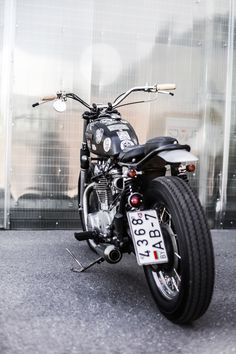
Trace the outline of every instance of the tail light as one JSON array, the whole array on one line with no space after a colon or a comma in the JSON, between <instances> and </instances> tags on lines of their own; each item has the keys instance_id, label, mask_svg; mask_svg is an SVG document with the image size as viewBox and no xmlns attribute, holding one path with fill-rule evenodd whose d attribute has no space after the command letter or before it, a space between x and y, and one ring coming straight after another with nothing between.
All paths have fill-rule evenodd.
<instances>
[{"instance_id":1,"label":"tail light","mask_svg":"<svg viewBox=\"0 0 236 354\"><path fill-rule=\"evenodd\" d=\"M186 165L186 171L189 172L193 173L194 172L196 168L194 164L190 164Z\"/></svg>"},{"instance_id":2,"label":"tail light","mask_svg":"<svg viewBox=\"0 0 236 354\"><path fill-rule=\"evenodd\" d=\"M143 201L143 196L139 193L134 193L129 196L128 202L130 206L136 208L140 207Z\"/></svg>"}]
</instances>

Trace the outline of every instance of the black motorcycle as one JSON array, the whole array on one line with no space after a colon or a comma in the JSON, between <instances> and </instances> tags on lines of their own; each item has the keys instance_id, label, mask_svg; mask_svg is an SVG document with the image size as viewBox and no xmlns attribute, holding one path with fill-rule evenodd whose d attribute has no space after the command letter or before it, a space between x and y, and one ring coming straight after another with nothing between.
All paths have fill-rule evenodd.
<instances>
[{"instance_id":1,"label":"black motorcycle","mask_svg":"<svg viewBox=\"0 0 236 354\"><path fill-rule=\"evenodd\" d=\"M105 105L95 104L90 105L75 94L59 91L56 96L42 98L41 102L34 103L33 107L54 100L54 108L60 112L65 110L68 97L77 101L89 109L83 113L84 124L83 139L80 155L80 175L78 185L79 210L83 231L74 234L78 241L87 240L89 247L100 256L86 267L82 266L71 251L67 249L79 266L74 271L81 272L104 261L114 264L121 261L123 253L134 253L138 264L143 267L150 290L161 312L170 320L178 324L188 323L197 319L205 313L211 300L214 282L214 258L211 236L204 213L198 199L190 187L188 181L188 174L194 171L197 158L190 153L190 146L180 144L175 138L164 136L149 139L145 144L140 145L136 134L132 126L122 118L117 108L125 105L144 102L140 101L120 104L131 92L162 93L173 95L174 83L133 88L117 97L114 102Z\"/></svg>"}]
</instances>

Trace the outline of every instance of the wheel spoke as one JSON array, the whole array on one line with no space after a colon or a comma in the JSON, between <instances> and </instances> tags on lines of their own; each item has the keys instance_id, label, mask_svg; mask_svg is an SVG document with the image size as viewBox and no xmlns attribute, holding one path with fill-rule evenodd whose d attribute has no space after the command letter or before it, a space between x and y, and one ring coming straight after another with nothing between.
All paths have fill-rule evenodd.
<instances>
[{"instance_id":1,"label":"wheel spoke","mask_svg":"<svg viewBox=\"0 0 236 354\"><path fill-rule=\"evenodd\" d=\"M179 288L178 287L174 277L171 277L171 279L175 289L176 289L177 292L179 292Z\"/></svg>"},{"instance_id":2,"label":"wheel spoke","mask_svg":"<svg viewBox=\"0 0 236 354\"><path fill-rule=\"evenodd\" d=\"M176 252L174 252L175 256L179 259L181 259L181 256Z\"/></svg>"},{"instance_id":3,"label":"wheel spoke","mask_svg":"<svg viewBox=\"0 0 236 354\"><path fill-rule=\"evenodd\" d=\"M163 217L166 209L165 207L162 211L161 215L160 216L160 222L163 222Z\"/></svg>"},{"instance_id":4,"label":"wheel spoke","mask_svg":"<svg viewBox=\"0 0 236 354\"><path fill-rule=\"evenodd\" d=\"M171 214L167 211L166 207L164 207L161 212L160 215L160 220L159 218L160 223L169 224L167 225L171 226Z\"/></svg>"},{"instance_id":5,"label":"wheel spoke","mask_svg":"<svg viewBox=\"0 0 236 354\"><path fill-rule=\"evenodd\" d=\"M174 267L174 272L179 282L181 281L181 278L175 268Z\"/></svg>"},{"instance_id":6,"label":"wheel spoke","mask_svg":"<svg viewBox=\"0 0 236 354\"><path fill-rule=\"evenodd\" d=\"M160 276L161 282L163 286L163 287L165 290L169 295L171 294L171 290L168 285L165 276L164 276L162 271L159 272Z\"/></svg>"},{"instance_id":7,"label":"wheel spoke","mask_svg":"<svg viewBox=\"0 0 236 354\"><path fill-rule=\"evenodd\" d=\"M160 278L163 284L167 283L166 282L165 278L162 271L159 272Z\"/></svg>"}]
</instances>

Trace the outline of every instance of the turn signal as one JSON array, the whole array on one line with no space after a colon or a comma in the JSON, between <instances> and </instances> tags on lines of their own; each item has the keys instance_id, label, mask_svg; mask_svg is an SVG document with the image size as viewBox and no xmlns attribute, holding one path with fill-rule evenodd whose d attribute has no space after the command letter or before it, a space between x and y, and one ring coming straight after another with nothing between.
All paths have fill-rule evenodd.
<instances>
[{"instance_id":1,"label":"turn signal","mask_svg":"<svg viewBox=\"0 0 236 354\"><path fill-rule=\"evenodd\" d=\"M194 164L190 164L186 166L186 168L187 172L191 172L192 174L194 172L196 168Z\"/></svg>"},{"instance_id":2,"label":"turn signal","mask_svg":"<svg viewBox=\"0 0 236 354\"><path fill-rule=\"evenodd\" d=\"M128 201L130 206L136 208L137 208L141 205L143 200L143 196L139 193L133 193L129 198L129 200Z\"/></svg>"},{"instance_id":3,"label":"turn signal","mask_svg":"<svg viewBox=\"0 0 236 354\"><path fill-rule=\"evenodd\" d=\"M133 178L137 176L137 171L135 169L131 169L127 172L127 176L131 178Z\"/></svg>"}]
</instances>

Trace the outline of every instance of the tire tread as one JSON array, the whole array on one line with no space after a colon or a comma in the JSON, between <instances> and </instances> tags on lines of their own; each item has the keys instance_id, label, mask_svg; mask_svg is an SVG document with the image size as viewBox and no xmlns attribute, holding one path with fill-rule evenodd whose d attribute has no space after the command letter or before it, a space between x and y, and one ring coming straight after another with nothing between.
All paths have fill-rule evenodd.
<instances>
[{"instance_id":1,"label":"tire tread","mask_svg":"<svg viewBox=\"0 0 236 354\"><path fill-rule=\"evenodd\" d=\"M152 193L161 186L171 195L177 211L187 246L189 258L189 268L190 280L187 299L185 303L174 314L168 315L174 322L183 323L187 323L197 319L205 313L210 303L213 291L214 281L214 259L212 241L206 218L201 205L199 201L188 184L179 178L170 176L172 177L160 177L153 181L150 189Z\"/></svg>"}]
</instances>

